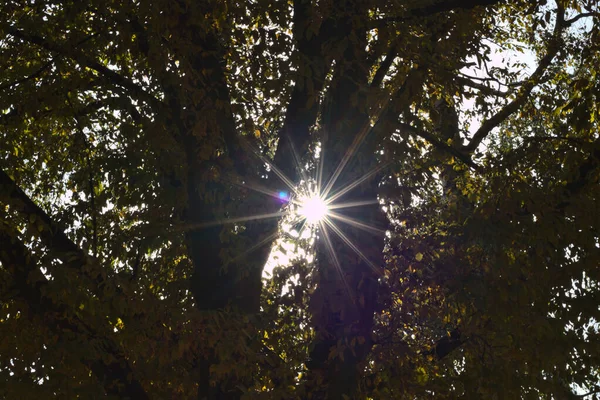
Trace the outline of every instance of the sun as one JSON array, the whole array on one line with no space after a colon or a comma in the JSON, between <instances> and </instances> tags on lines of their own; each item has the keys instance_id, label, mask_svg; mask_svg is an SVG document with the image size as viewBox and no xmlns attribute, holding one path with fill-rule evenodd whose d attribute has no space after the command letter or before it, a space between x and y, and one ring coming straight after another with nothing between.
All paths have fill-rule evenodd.
<instances>
[{"instance_id":1,"label":"sun","mask_svg":"<svg viewBox=\"0 0 600 400\"><path fill-rule=\"evenodd\" d=\"M316 195L307 196L302 199L299 203L299 215L305 219L307 223L313 225L317 224L322 221L328 214L329 209L327 205L326 201L319 196L315 194Z\"/></svg>"},{"instance_id":2,"label":"sun","mask_svg":"<svg viewBox=\"0 0 600 400\"><path fill-rule=\"evenodd\" d=\"M279 179L286 187L273 187L269 185L251 184L245 182L233 181L234 184L266 195L277 200L281 207L278 211L223 219L202 223L194 229L225 224L239 224L251 221L257 221L276 218L282 220L279 228L236 257L237 259L275 240L270 257L263 272L265 278L270 279L274 267L290 265L294 260L304 259L310 264L314 262L316 251L315 242L321 240L333 265L340 275L341 280L345 282L344 275L332 241L334 235L344 243L378 275L383 276L381 268L373 263L346 234L340 223L380 236L386 235L387 231L346 215L343 210L349 208L371 206L380 207L381 203L378 198L367 200L339 201L348 193L384 169L388 164L379 165L352 181L336 185L338 178L360 144L360 140L351 146L330 177L323 181L323 172L324 158L322 152L314 159L319 163L313 171L301 166L295 153L296 165L301 179L298 184L288 177L260 152L255 150L253 152Z\"/></svg>"}]
</instances>

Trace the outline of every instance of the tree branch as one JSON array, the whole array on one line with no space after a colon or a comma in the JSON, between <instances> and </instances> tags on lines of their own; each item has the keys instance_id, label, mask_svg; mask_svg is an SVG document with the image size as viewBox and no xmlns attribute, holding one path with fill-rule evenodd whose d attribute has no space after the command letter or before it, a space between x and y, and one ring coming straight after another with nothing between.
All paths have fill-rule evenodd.
<instances>
[{"instance_id":1,"label":"tree branch","mask_svg":"<svg viewBox=\"0 0 600 400\"><path fill-rule=\"evenodd\" d=\"M600 168L600 138L594 141L594 146L590 154L586 159L579 167L576 178L565 185L564 190L567 197L571 196L580 192L590 181L593 176ZM565 201L558 205L559 208L565 208L569 203Z\"/></svg>"},{"instance_id":2,"label":"tree branch","mask_svg":"<svg viewBox=\"0 0 600 400\"><path fill-rule=\"evenodd\" d=\"M596 17L596 18L600 17L600 13L596 12L588 12L584 13L581 13L570 19L564 21L565 26L567 26L567 27L572 25L578 21L583 18L592 17Z\"/></svg>"},{"instance_id":3,"label":"tree branch","mask_svg":"<svg viewBox=\"0 0 600 400\"><path fill-rule=\"evenodd\" d=\"M132 93L140 97L140 100L148 102L156 110L160 110L163 106L161 101L146 91L140 86L98 62L88 57L83 54L74 52L73 50L65 49L51 42L40 36L28 34L10 25L4 29L11 35L26 42L37 45L47 50L67 57L90 69L94 70L107 79L113 84L128 89Z\"/></svg>"},{"instance_id":4,"label":"tree branch","mask_svg":"<svg viewBox=\"0 0 600 400\"><path fill-rule=\"evenodd\" d=\"M294 27L293 34L298 50L299 67L294 88L286 110L284 124L280 132L280 137L273 163L289 178L293 181L298 181L298 173L296 165L296 158L302 158L308 146L310 139L310 128L316 121L319 105L319 94L323 88L326 74L330 69L333 57L323 55L323 44L334 36L333 27L333 22L329 17L321 26L319 32L315 35L309 36L308 31L311 20L311 0L294 0Z\"/></svg>"},{"instance_id":5,"label":"tree branch","mask_svg":"<svg viewBox=\"0 0 600 400\"><path fill-rule=\"evenodd\" d=\"M396 43L394 42L391 46L385 58L377 70L369 86L373 88L380 86L385 76L389 70L394 60L397 55Z\"/></svg>"},{"instance_id":6,"label":"tree branch","mask_svg":"<svg viewBox=\"0 0 600 400\"><path fill-rule=\"evenodd\" d=\"M584 398L596 394L600 393L600 388L593 390L583 394L577 394L576 397L579 397Z\"/></svg>"},{"instance_id":7,"label":"tree branch","mask_svg":"<svg viewBox=\"0 0 600 400\"><path fill-rule=\"evenodd\" d=\"M467 86L478 90L482 93L487 95L491 95L504 98L510 95L510 92L506 92L492 88L492 87L482 84L483 83L474 82L470 79L461 77L456 75L455 79L464 86Z\"/></svg>"},{"instance_id":8,"label":"tree branch","mask_svg":"<svg viewBox=\"0 0 600 400\"><path fill-rule=\"evenodd\" d=\"M0 91L28 81L36 78L42 74L46 70L55 62L55 57L52 57L49 61L45 63L39 68L34 72L27 76L16 81L5 84L0 86ZM97 35L93 34L88 36L87 36L82 40L76 43L74 49L83 44L91 39Z\"/></svg>"},{"instance_id":9,"label":"tree branch","mask_svg":"<svg viewBox=\"0 0 600 400\"><path fill-rule=\"evenodd\" d=\"M547 53L540 61L537 68L527 81L523 85L513 101L506 105L496 114L484 122L476 132L471 140L464 148L465 151L472 152L476 150L479 145L491 131L502 123L522 106L526 102L534 87L538 84L554 58L560 49L560 42L561 34L564 28L564 20L565 10L560 1L558 5L556 21L552 37L547 47Z\"/></svg>"},{"instance_id":10,"label":"tree branch","mask_svg":"<svg viewBox=\"0 0 600 400\"><path fill-rule=\"evenodd\" d=\"M411 16L418 17L424 17L455 10L460 9L464 10L473 9L473 8L494 5L503 1L504 0L446 0L419 8L409 10Z\"/></svg>"},{"instance_id":11,"label":"tree branch","mask_svg":"<svg viewBox=\"0 0 600 400\"><path fill-rule=\"evenodd\" d=\"M13 82L10 82L0 86L0 91L2 91L36 78L42 74L46 70L54 63L54 59L52 59L45 63L39 68L28 76L24 77Z\"/></svg>"},{"instance_id":12,"label":"tree branch","mask_svg":"<svg viewBox=\"0 0 600 400\"><path fill-rule=\"evenodd\" d=\"M467 341L461 337L460 330L457 328L451 331L448 335L443 337L439 339L431 349L421 353L426 356L430 355L434 355L439 361L458 348Z\"/></svg>"},{"instance_id":13,"label":"tree branch","mask_svg":"<svg viewBox=\"0 0 600 400\"><path fill-rule=\"evenodd\" d=\"M463 162L466 165L478 172L481 172L481 167L472 161L468 154L463 153L455 148L444 143L438 139L432 134L423 130L420 130L408 124L404 123L399 123L398 128L412 135L420 137L424 139L430 143L435 147L440 150L449 154Z\"/></svg>"},{"instance_id":14,"label":"tree branch","mask_svg":"<svg viewBox=\"0 0 600 400\"><path fill-rule=\"evenodd\" d=\"M407 9L404 16L398 17L381 18L375 21L376 25L385 24L392 22L403 22L413 18L419 18L433 16L445 12L456 10L468 10L478 7L482 7L494 5L502 2L505 0L446 0L418 8Z\"/></svg>"},{"instance_id":15,"label":"tree branch","mask_svg":"<svg viewBox=\"0 0 600 400\"><path fill-rule=\"evenodd\" d=\"M41 294L50 290L45 289L49 284L47 278L41 273L33 255L29 252L24 244L13 235L7 234L5 224L0 222L0 261L14 278L18 294L31 308L36 313L44 319L54 322L48 324L59 336L68 331L76 333L90 339L98 340L98 336L103 338L102 354L94 355L95 351L91 350L81 360L92 372L103 386L107 394L123 398L138 399L143 400L149 398L140 382L134 378L134 374L127 359L116 343L106 336L100 336L97 331L71 312L63 305L57 305L52 299Z\"/></svg>"},{"instance_id":16,"label":"tree branch","mask_svg":"<svg viewBox=\"0 0 600 400\"><path fill-rule=\"evenodd\" d=\"M74 112L74 118L76 126L76 130L82 140L85 150L85 157L86 167L88 170L88 187L90 199L90 212L92 219L92 253L94 258L97 258L98 248L98 227L95 188L95 174L92 166L90 144L84 132L79 116ZM73 105L67 92L66 100L70 107L74 109Z\"/></svg>"},{"instance_id":17,"label":"tree branch","mask_svg":"<svg viewBox=\"0 0 600 400\"><path fill-rule=\"evenodd\" d=\"M98 286L97 290L101 291L107 282L102 271L91 258L72 241L67 237L63 230L53 221L51 217L31 200L27 195L12 179L4 170L0 169L0 200L25 216L28 221L33 225L50 250L58 256L65 265L82 270L84 266L91 266L94 268L85 268L85 275L89 276Z\"/></svg>"}]
</instances>

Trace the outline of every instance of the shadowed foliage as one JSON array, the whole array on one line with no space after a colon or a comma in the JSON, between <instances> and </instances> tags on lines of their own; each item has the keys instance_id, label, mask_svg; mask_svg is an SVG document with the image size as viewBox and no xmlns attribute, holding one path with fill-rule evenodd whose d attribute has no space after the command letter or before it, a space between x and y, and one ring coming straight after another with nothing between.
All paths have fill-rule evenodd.
<instances>
[{"instance_id":1,"label":"shadowed foliage","mask_svg":"<svg viewBox=\"0 0 600 400\"><path fill-rule=\"evenodd\" d=\"M0 398L233 399L556 399L599 398L600 147L599 11L596 1L405 0L175 1L119 0L3 0L0 9ZM312 185L329 204L328 216L311 228L293 211L305 187Z\"/></svg>"}]
</instances>

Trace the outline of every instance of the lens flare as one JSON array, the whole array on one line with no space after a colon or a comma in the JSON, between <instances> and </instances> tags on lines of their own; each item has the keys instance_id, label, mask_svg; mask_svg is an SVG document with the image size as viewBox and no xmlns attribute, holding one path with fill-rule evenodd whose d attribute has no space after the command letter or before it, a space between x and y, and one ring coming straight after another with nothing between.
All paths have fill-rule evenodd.
<instances>
[{"instance_id":1,"label":"lens flare","mask_svg":"<svg viewBox=\"0 0 600 400\"><path fill-rule=\"evenodd\" d=\"M386 231L341 212L345 209L370 206L381 207L380 199L376 198L369 200L341 200L354 189L383 170L388 164L379 165L362 175L346 182L338 182L348 163L371 129L364 128L344 155L332 174L324 181L325 150L319 146L315 160L318 164L311 174L307 168L301 164L292 143L291 147L300 182L296 184L259 151L250 147L254 155L275 174L278 179L246 182L233 175L231 181L234 185L253 190L275 199L283 208L276 212L225 218L182 227L186 231L227 224L242 224L246 222L278 218L282 219L279 229L237 256L236 261L258 248L275 241L270 258L264 270L264 276L270 279L274 267L288 265L294 260L305 258L311 264L314 259L316 241L322 239L330 261L339 274L349 296L353 296L344 275L331 238L335 235L380 276L383 272L366 257L359 248L359 244L352 241L343 228L338 226L340 222L354 229L361 229L376 235L385 235ZM278 233L284 234L275 240ZM311 250L306 250L301 246L307 246Z\"/></svg>"},{"instance_id":2,"label":"lens flare","mask_svg":"<svg viewBox=\"0 0 600 400\"><path fill-rule=\"evenodd\" d=\"M328 212L328 207L325 201L317 195L304 198L300 203L299 213L308 223L312 225L317 224L321 221L327 216Z\"/></svg>"}]
</instances>

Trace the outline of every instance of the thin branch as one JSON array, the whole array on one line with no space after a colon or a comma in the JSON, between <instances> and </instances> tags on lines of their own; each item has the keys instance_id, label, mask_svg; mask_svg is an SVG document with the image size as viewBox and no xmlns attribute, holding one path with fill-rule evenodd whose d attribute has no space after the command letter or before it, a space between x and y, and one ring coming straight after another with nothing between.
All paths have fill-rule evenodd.
<instances>
[{"instance_id":1,"label":"thin branch","mask_svg":"<svg viewBox=\"0 0 600 400\"><path fill-rule=\"evenodd\" d=\"M458 74L462 75L462 77L467 78L471 80L488 81L499 83L501 85L506 85L502 83L495 78L491 77L479 77L466 74L460 71L458 71Z\"/></svg>"},{"instance_id":2,"label":"thin branch","mask_svg":"<svg viewBox=\"0 0 600 400\"><path fill-rule=\"evenodd\" d=\"M90 144L84 132L79 116L74 112L74 117L76 125L76 128L84 145L85 149L86 166L88 170L88 188L90 196L90 212L92 219L92 253L94 258L97 258L98 248L98 238L97 215L95 193L94 174L91 162L90 149ZM67 102L72 109L74 108L67 93Z\"/></svg>"},{"instance_id":3,"label":"thin branch","mask_svg":"<svg viewBox=\"0 0 600 400\"><path fill-rule=\"evenodd\" d=\"M582 145L589 144L589 141L579 138L574 137L558 136L532 136L530 137L523 137L523 141L538 141L536 142L545 141L565 141L570 142L577 145Z\"/></svg>"},{"instance_id":4,"label":"thin branch","mask_svg":"<svg viewBox=\"0 0 600 400\"><path fill-rule=\"evenodd\" d=\"M432 357L434 354L439 361L461 346L468 341L461 337L460 331L457 327L447 335L438 340L435 344L430 350L421 353L426 356L431 355Z\"/></svg>"},{"instance_id":5,"label":"thin branch","mask_svg":"<svg viewBox=\"0 0 600 400\"><path fill-rule=\"evenodd\" d=\"M553 35L547 47L547 53L540 61L537 68L521 88L514 100L506 105L496 114L484 122L474 135L470 142L464 148L465 151L472 152L476 150L479 145L492 130L498 126L519 109L527 100L533 89L540 81L556 55L560 48L560 42L561 34L564 28L564 20L565 10L561 2L557 2L558 6L557 15Z\"/></svg>"},{"instance_id":6,"label":"thin branch","mask_svg":"<svg viewBox=\"0 0 600 400\"><path fill-rule=\"evenodd\" d=\"M163 106L162 102L151 94L147 92L140 86L128 79L96 61L83 54L74 52L72 49L65 49L51 42L40 36L28 34L14 27L10 26L5 29L11 35L26 42L37 45L49 51L68 57L82 65L91 69L97 72L115 85L128 89L132 93L140 97L140 99L147 102L157 110L161 109Z\"/></svg>"},{"instance_id":7,"label":"thin branch","mask_svg":"<svg viewBox=\"0 0 600 400\"><path fill-rule=\"evenodd\" d=\"M578 170L576 179L566 184L564 188L567 198L579 192L590 182L590 178L600 169L600 138L595 140L593 149L590 154L580 166ZM559 208L564 207L569 203L564 201L563 203L559 204Z\"/></svg>"},{"instance_id":8,"label":"thin branch","mask_svg":"<svg viewBox=\"0 0 600 400\"><path fill-rule=\"evenodd\" d=\"M50 61L44 64L38 69L34 72L27 76L17 80L13 82L10 82L0 86L0 91L8 89L12 87L29 81L38 77L54 63L54 59L51 59Z\"/></svg>"},{"instance_id":9,"label":"thin branch","mask_svg":"<svg viewBox=\"0 0 600 400\"><path fill-rule=\"evenodd\" d=\"M567 181L566 184L559 186L556 194L564 200L559 203L554 207L557 212L562 213L572 204L572 199L583 192L590 184L598 185L598 174L600 170L600 138L594 141L589 155L579 166L573 179ZM536 212L529 210L526 206L516 213L522 217L533 215Z\"/></svg>"},{"instance_id":10,"label":"thin branch","mask_svg":"<svg viewBox=\"0 0 600 400\"><path fill-rule=\"evenodd\" d=\"M378 26L394 22L404 22L413 18L431 17L438 14L455 10L468 10L478 7L482 7L494 5L503 2L503 0L448 0L417 8L407 9L404 16L398 17L391 17L378 19L374 21L375 25Z\"/></svg>"},{"instance_id":11,"label":"thin branch","mask_svg":"<svg viewBox=\"0 0 600 400\"><path fill-rule=\"evenodd\" d=\"M478 172L481 172L481 167L471 160L470 156L444 143L430 133L416 128L411 125L403 123L399 123L399 129L426 140L431 143L434 147L451 155L463 162L466 165Z\"/></svg>"},{"instance_id":12,"label":"thin branch","mask_svg":"<svg viewBox=\"0 0 600 400\"><path fill-rule=\"evenodd\" d=\"M494 77L479 77L470 75L465 73L461 71L458 71L458 75L462 78L471 80L475 80L483 82L492 82L496 83L501 86L504 86L510 88L518 87L523 85L527 81L519 81L511 83L506 83L501 81ZM487 69L487 64L486 67Z\"/></svg>"},{"instance_id":13,"label":"thin branch","mask_svg":"<svg viewBox=\"0 0 600 400\"><path fill-rule=\"evenodd\" d=\"M448 0L439 2L419 8L409 10L410 15L416 17L423 17L430 16L445 12L456 10L469 10L478 7L482 7L494 5L503 1L504 0Z\"/></svg>"},{"instance_id":14,"label":"thin branch","mask_svg":"<svg viewBox=\"0 0 600 400\"><path fill-rule=\"evenodd\" d=\"M46 70L55 62L55 57L52 57L48 62L44 63L41 67L31 74L14 82L11 82L4 85L0 86L0 91L28 81L36 78L42 74ZM96 34L91 34L86 37L75 44L74 48L76 48L90 40L96 36Z\"/></svg>"},{"instance_id":15,"label":"thin branch","mask_svg":"<svg viewBox=\"0 0 600 400\"><path fill-rule=\"evenodd\" d=\"M600 388L596 389L584 394L577 394L576 397L579 397L584 398L596 394L600 393Z\"/></svg>"},{"instance_id":16,"label":"thin branch","mask_svg":"<svg viewBox=\"0 0 600 400\"><path fill-rule=\"evenodd\" d=\"M103 104L109 105L113 105L119 109L124 111L128 113L132 119L134 123L138 124L142 124L144 121L140 113L127 97L125 93L124 93L119 96L107 98ZM77 115L80 116L80 114Z\"/></svg>"}]
</instances>

